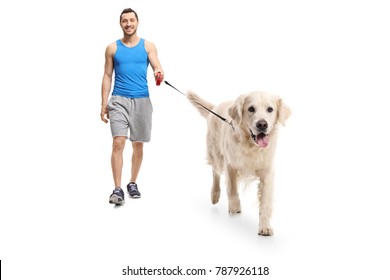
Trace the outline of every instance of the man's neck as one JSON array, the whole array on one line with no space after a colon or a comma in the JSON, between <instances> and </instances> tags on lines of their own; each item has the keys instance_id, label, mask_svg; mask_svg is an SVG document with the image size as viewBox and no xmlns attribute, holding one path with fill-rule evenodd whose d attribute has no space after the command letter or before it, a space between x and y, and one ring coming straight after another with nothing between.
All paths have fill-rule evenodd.
<instances>
[{"instance_id":1,"label":"man's neck","mask_svg":"<svg viewBox=\"0 0 390 280\"><path fill-rule=\"evenodd\" d=\"M131 47L137 45L140 39L137 35L138 34L132 34L134 35L127 36L125 35L122 39L121 41L127 46Z\"/></svg>"}]
</instances>

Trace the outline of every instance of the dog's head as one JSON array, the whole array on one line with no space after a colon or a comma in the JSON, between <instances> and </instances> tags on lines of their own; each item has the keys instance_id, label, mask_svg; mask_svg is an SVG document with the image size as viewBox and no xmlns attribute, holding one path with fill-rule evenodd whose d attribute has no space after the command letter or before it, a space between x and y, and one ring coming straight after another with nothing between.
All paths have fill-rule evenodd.
<instances>
[{"instance_id":1,"label":"dog's head","mask_svg":"<svg viewBox=\"0 0 390 280\"><path fill-rule=\"evenodd\" d=\"M240 96L229 109L229 114L232 118L235 126L239 127L240 129L244 131L244 134L249 136L253 139L253 143L262 148L267 148L269 141L269 136L274 130L278 123L285 125L285 122L291 114L290 108L284 103L282 99L274 95L262 92L253 92Z\"/></svg>"}]
</instances>

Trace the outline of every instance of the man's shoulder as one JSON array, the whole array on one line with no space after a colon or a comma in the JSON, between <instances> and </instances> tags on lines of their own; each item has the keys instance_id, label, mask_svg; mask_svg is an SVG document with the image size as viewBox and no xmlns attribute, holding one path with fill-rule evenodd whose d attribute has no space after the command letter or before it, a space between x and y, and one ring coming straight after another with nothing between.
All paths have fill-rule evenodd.
<instances>
[{"instance_id":1,"label":"man's shoulder","mask_svg":"<svg viewBox=\"0 0 390 280\"><path fill-rule=\"evenodd\" d=\"M155 47L154 43L145 39L144 40L144 45L147 51L148 52L154 49L155 49Z\"/></svg>"},{"instance_id":2,"label":"man's shoulder","mask_svg":"<svg viewBox=\"0 0 390 280\"><path fill-rule=\"evenodd\" d=\"M110 54L114 54L116 52L117 46L117 41L115 41L111 43L106 47L106 52Z\"/></svg>"}]
</instances>

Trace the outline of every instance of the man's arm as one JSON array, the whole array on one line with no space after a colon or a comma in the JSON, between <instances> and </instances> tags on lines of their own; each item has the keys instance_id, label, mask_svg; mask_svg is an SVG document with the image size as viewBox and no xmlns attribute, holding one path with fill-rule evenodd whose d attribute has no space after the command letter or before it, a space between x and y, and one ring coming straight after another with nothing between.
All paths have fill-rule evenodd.
<instances>
[{"instance_id":1,"label":"man's arm","mask_svg":"<svg viewBox=\"0 0 390 280\"><path fill-rule=\"evenodd\" d=\"M164 78L164 73L157 54L157 50L155 46L152 42L146 41L145 42L145 47L148 54L148 58L152 68L154 72L154 76L156 77L157 73L160 72L163 80Z\"/></svg>"},{"instance_id":2,"label":"man's arm","mask_svg":"<svg viewBox=\"0 0 390 280\"><path fill-rule=\"evenodd\" d=\"M101 109L101 120L107 123L109 118L107 106L109 94L111 89L113 72L114 67L113 64L113 56L116 50L116 43L111 43L106 49L105 54L105 58L104 73L102 82L101 95L102 100ZM107 115L107 118L104 116Z\"/></svg>"}]
</instances>

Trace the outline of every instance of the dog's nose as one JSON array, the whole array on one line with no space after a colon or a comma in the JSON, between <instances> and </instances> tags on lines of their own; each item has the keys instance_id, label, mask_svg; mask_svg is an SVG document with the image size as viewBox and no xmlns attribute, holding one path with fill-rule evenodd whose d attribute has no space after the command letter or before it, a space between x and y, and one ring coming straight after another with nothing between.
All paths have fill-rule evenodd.
<instances>
[{"instance_id":1,"label":"dog's nose","mask_svg":"<svg viewBox=\"0 0 390 280\"><path fill-rule=\"evenodd\" d=\"M261 120L256 123L256 127L261 131L263 132L267 130L268 126L268 124L265 120Z\"/></svg>"}]
</instances>

